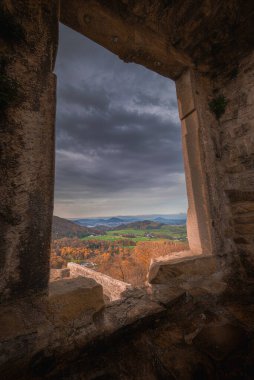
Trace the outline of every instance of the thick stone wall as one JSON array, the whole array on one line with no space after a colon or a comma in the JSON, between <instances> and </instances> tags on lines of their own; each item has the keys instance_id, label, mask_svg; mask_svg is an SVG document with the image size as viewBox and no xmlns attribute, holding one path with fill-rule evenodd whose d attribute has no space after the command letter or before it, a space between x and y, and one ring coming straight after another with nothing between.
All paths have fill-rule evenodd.
<instances>
[{"instance_id":1,"label":"thick stone wall","mask_svg":"<svg viewBox=\"0 0 254 380\"><path fill-rule=\"evenodd\" d=\"M226 239L232 239L236 246L237 255L247 274L253 276L254 270L254 111L254 55L253 53L241 61L234 77L229 81L220 85L219 90L225 97L227 102L225 112L217 126L218 130L217 134L218 144L218 156L217 160L220 167L223 186L226 194L229 213L228 229L226 232Z\"/></svg>"},{"instance_id":2,"label":"thick stone wall","mask_svg":"<svg viewBox=\"0 0 254 380\"><path fill-rule=\"evenodd\" d=\"M43 292L47 290L49 271L49 257L53 203L54 163L54 138L56 77L53 73L56 54L58 33L58 1L40 0L35 2L31 0L5 0L0 3L1 26L0 37L0 49L1 111L0 164L1 175L0 188L0 202L1 206L0 217L0 269L0 296L2 300L11 296L24 296L31 293Z\"/></svg>"},{"instance_id":3,"label":"thick stone wall","mask_svg":"<svg viewBox=\"0 0 254 380\"><path fill-rule=\"evenodd\" d=\"M254 131L253 111L254 95L254 57L252 53L248 58L243 59L231 80L221 71L216 80L194 71L187 71L180 77L176 83L180 117L182 121L183 135L183 148L189 206L187 227L190 246L194 253L207 253L207 250L223 258L222 262L226 264L225 269L244 274L253 275L253 261L254 247L253 243L254 197L253 193L254 177L253 141Z\"/></svg>"},{"instance_id":4,"label":"thick stone wall","mask_svg":"<svg viewBox=\"0 0 254 380\"><path fill-rule=\"evenodd\" d=\"M254 67L253 53L239 63L238 69L230 79L221 71L215 80L195 73L193 82L200 126L200 146L202 150L202 163L204 170L204 183L207 188L207 196L206 200L209 213L212 240L214 253L224 258L225 268L234 272L234 277L248 274L253 276L253 255L254 251L253 240L253 186L254 180L253 149L253 137L254 129L253 118L254 81L253 77ZM224 108L222 113L218 118L218 106Z\"/></svg>"}]
</instances>

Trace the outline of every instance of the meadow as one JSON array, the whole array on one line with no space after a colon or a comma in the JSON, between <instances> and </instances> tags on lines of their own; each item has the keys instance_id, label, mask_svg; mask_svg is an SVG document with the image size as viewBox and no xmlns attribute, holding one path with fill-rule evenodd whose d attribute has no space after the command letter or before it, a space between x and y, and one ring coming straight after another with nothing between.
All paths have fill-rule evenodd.
<instances>
[{"instance_id":1,"label":"meadow","mask_svg":"<svg viewBox=\"0 0 254 380\"><path fill-rule=\"evenodd\" d=\"M82 240L87 241L91 240L106 241L112 241L112 242L116 241L125 240L132 241L135 243L142 241L153 241L166 239L167 240L179 240L183 242L187 240L186 227L185 225L163 225L162 227L154 229L150 228L144 229L127 229L129 228L118 230L118 229L106 231L100 235L96 236L92 235L82 238Z\"/></svg>"}]
</instances>

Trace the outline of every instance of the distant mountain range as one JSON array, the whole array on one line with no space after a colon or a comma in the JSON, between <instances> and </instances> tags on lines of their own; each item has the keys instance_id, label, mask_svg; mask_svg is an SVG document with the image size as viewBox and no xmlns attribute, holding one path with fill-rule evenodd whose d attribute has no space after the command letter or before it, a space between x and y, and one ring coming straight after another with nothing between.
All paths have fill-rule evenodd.
<instances>
[{"instance_id":1,"label":"distant mountain range","mask_svg":"<svg viewBox=\"0 0 254 380\"><path fill-rule=\"evenodd\" d=\"M181 214L182 219L175 216L171 219L167 216L147 216L121 217L99 218L79 219L69 220L55 216L53 217L52 234L52 239L55 240L66 237L71 238L80 238L91 235L100 235L102 231L127 229L125 228L142 230L151 229L160 229L164 224L173 225L182 225L186 223L186 218Z\"/></svg>"},{"instance_id":2,"label":"distant mountain range","mask_svg":"<svg viewBox=\"0 0 254 380\"><path fill-rule=\"evenodd\" d=\"M127 224L142 221L152 221L165 224L172 225L180 225L186 223L186 214L182 213L180 214L158 215L152 215L130 216L124 216L97 218L86 218L72 219L71 221L79 225L89 227L97 227L104 226L112 228L112 227L116 227L122 224Z\"/></svg>"}]
</instances>

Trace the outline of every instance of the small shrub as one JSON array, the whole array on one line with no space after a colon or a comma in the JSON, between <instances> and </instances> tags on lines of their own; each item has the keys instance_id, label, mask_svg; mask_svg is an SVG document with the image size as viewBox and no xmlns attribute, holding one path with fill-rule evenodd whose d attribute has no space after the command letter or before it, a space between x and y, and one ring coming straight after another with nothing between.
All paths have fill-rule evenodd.
<instances>
[{"instance_id":1,"label":"small shrub","mask_svg":"<svg viewBox=\"0 0 254 380\"><path fill-rule=\"evenodd\" d=\"M209 103L209 107L211 111L211 112L215 114L217 120L221 119L220 118L224 113L228 102L224 95L219 95L210 102Z\"/></svg>"}]
</instances>

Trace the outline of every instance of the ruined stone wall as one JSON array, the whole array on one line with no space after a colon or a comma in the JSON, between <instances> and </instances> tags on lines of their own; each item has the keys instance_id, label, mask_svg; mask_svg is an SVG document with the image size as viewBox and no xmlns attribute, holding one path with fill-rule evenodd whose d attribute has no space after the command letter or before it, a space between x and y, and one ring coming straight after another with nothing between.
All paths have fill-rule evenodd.
<instances>
[{"instance_id":1,"label":"ruined stone wall","mask_svg":"<svg viewBox=\"0 0 254 380\"><path fill-rule=\"evenodd\" d=\"M110 301L113 301L122 298L123 293L131 289L132 287L131 285L122 281L117 280L100 272L98 272L75 263L68 263L68 268L70 269L70 273L71 277L82 276L94 279L98 283L102 285L104 294L108 297Z\"/></svg>"}]
</instances>

